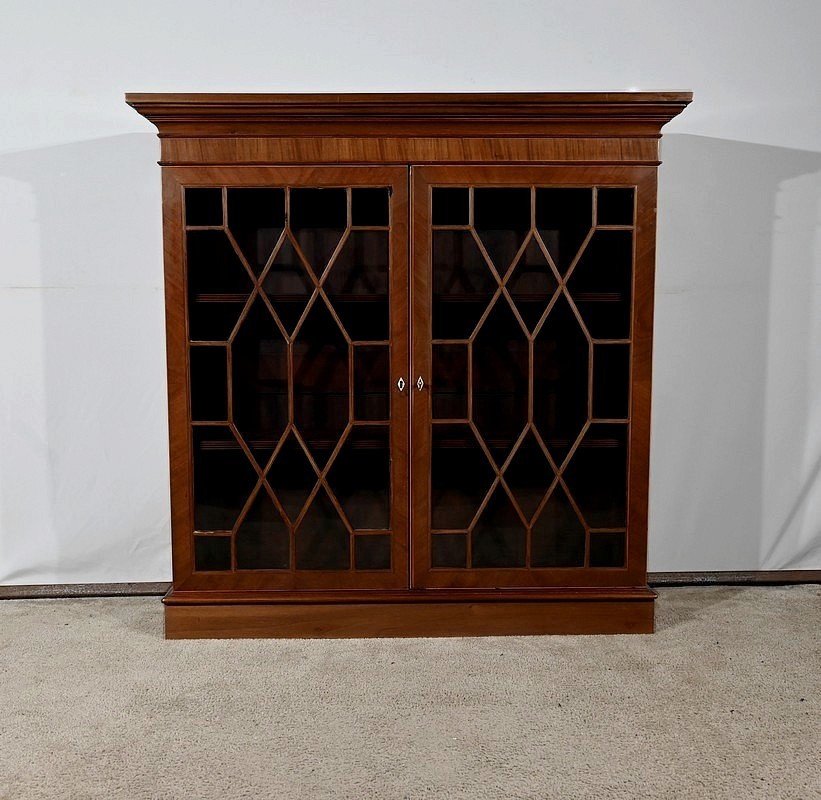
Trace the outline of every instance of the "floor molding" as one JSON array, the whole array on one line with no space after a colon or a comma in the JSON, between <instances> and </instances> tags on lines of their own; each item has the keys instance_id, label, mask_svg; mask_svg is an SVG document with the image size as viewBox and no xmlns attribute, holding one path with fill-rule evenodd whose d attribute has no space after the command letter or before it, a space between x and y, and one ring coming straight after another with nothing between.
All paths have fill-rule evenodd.
<instances>
[{"instance_id":1,"label":"floor molding","mask_svg":"<svg viewBox=\"0 0 821 800\"><path fill-rule=\"evenodd\" d=\"M678 572L652 572L648 574L649 585L655 587L678 586L723 585L781 585L815 583L821 583L821 569L815 570L771 570L749 571L700 571Z\"/></svg>"},{"instance_id":2,"label":"floor molding","mask_svg":"<svg viewBox=\"0 0 821 800\"><path fill-rule=\"evenodd\" d=\"M35 585L10 585L0 586L0 600L12 599L51 599L97 597L142 596L163 596L172 585L168 582L129 582L122 583L49 584Z\"/></svg>"},{"instance_id":3,"label":"floor molding","mask_svg":"<svg viewBox=\"0 0 821 800\"><path fill-rule=\"evenodd\" d=\"M648 576L649 585L653 587L716 585L783 585L809 583L821 583L821 569L815 570L727 571L651 572ZM47 584L39 585L12 585L0 586L0 600L138 596L164 596L172 585L167 582L131 582L124 583Z\"/></svg>"}]
</instances>

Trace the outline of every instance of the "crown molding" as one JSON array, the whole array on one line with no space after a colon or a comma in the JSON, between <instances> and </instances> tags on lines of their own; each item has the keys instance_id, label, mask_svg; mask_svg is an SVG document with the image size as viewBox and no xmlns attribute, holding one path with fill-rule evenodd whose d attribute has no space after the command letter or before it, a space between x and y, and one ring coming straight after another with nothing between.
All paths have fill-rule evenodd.
<instances>
[{"instance_id":1,"label":"crown molding","mask_svg":"<svg viewBox=\"0 0 821 800\"><path fill-rule=\"evenodd\" d=\"M407 136L430 135L627 136L659 136L661 127L682 111L693 100L690 92L561 93L329 94L208 94L126 93L126 102L157 127L161 136L273 136L314 135Z\"/></svg>"}]
</instances>

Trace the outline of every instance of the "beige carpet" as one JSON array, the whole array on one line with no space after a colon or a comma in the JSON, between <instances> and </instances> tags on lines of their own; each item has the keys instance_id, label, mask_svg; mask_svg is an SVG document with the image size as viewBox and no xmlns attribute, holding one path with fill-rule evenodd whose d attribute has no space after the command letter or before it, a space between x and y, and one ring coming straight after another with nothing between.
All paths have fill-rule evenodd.
<instances>
[{"instance_id":1,"label":"beige carpet","mask_svg":"<svg viewBox=\"0 0 821 800\"><path fill-rule=\"evenodd\" d=\"M34 798L185 798L192 800L244 798L562 798L700 798L821 798L821 592L819 585L785 588L695 588L662 590L658 608L659 632L654 636L312 641L163 641L161 603L155 598L0 602L0 797L15 800Z\"/></svg>"}]
</instances>

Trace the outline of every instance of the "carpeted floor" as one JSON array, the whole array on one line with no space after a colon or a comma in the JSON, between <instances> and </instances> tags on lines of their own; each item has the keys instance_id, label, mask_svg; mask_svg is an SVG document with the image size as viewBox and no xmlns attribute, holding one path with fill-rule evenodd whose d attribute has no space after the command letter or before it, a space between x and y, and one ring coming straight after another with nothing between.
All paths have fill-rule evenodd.
<instances>
[{"instance_id":1,"label":"carpeted floor","mask_svg":"<svg viewBox=\"0 0 821 800\"><path fill-rule=\"evenodd\" d=\"M0 798L64 798L230 800L234 798L470 798L604 798L795 799L821 798L821 586L806 585L783 588L691 588L662 590L658 606L658 633L653 636L307 641L163 641L162 612L158 598L0 602Z\"/></svg>"}]
</instances>

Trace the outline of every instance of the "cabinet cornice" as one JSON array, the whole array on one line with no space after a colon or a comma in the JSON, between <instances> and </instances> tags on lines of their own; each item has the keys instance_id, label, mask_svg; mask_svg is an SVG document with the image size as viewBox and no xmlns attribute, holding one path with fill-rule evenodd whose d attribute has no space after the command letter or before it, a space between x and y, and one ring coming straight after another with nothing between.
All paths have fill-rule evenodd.
<instances>
[{"instance_id":1,"label":"cabinet cornice","mask_svg":"<svg viewBox=\"0 0 821 800\"><path fill-rule=\"evenodd\" d=\"M690 92L644 92L572 93L548 93L268 94L127 93L125 101L155 125L162 136L220 135L241 136L317 134L394 135L504 135L658 136L662 126L682 111L693 98Z\"/></svg>"}]
</instances>

